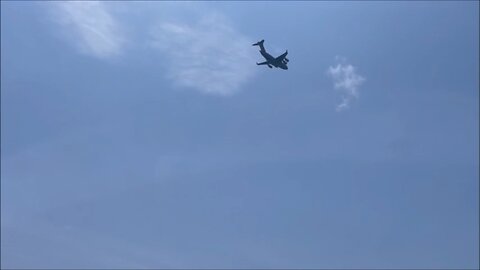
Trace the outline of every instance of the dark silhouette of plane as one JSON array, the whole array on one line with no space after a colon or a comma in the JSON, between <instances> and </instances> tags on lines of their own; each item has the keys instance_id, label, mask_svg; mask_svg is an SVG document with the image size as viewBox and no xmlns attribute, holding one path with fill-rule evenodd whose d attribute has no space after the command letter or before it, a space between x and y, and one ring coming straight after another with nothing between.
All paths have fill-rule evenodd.
<instances>
[{"instance_id":1,"label":"dark silhouette of plane","mask_svg":"<svg viewBox=\"0 0 480 270\"><path fill-rule=\"evenodd\" d=\"M290 60L285 56L288 54L288 50L283 54L275 58L268 53L266 51L263 45L264 41L265 40L262 40L254 44L251 45L254 46L258 46L260 47L260 51L261 55L268 61L257 63L257 65L266 65L270 68L272 68L272 66L286 70L288 69L287 64Z\"/></svg>"}]
</instances>

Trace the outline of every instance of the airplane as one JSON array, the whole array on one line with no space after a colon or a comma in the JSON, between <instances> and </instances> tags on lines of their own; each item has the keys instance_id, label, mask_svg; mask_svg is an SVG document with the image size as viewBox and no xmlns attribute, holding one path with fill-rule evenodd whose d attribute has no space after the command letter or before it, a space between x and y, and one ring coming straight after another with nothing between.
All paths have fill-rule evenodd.
<instances>
[{"instance_id":1,"label":"airplane","mask_svg":"<svg viewBox=\"0 0 480 270\"><path fill-rule=\"evenodd\" d=\"M264 41L263 38L262 40L254 44L251 45L254 46L259 46L260 48L260 52L261 54L267 61L259 63L258 62L255 64L260 65L266 65L270 68L272 68L272 66L286 70L288 69L287 62L288 64L289 60L286 56L288 54L288 50L283 54L275 58L268 53L266 51L263 45Z\"/></svg>"}]
</instances>

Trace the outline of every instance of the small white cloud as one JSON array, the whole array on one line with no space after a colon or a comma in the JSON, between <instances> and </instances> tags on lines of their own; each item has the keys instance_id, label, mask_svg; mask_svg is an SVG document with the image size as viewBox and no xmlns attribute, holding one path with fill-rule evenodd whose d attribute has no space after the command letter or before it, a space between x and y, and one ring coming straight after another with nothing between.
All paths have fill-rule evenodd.
<instances>
[{"instance_id":1,"label":"small white cloud","mask_svg":"<svg viewBox=\"0 0 480 270\"><path fill-rule=\"evenodd\" d=\"M335 89L341 92L342 96L342 101L336 108L337 111L341 111L349 108L350 103L352 99L359 97L359 87L366 79L360 75L356 73L356 68L350 64L346 64L346 58L336 56L336 60L343 63L339 63L335 66L330 66L327 71L327 75L329 75L333 80Z\"/></svg>"},{"instance_id":2,"label":"small white cloud","mask_svg":"<svg viewBox=\"0 0 480 270\"><path fill-rule=\"evenodd\" d=\"M191 24L167 22L161 22L151 30L151 40L150 45L165 54L169 61L168 77L180 86L192 88L205 93L221 95L230 95L238 91L247 80L252 77L256 69L252 65L255 61L255 50L251 50L251 40L234 29L226 18L218 14L210 13L195 24Z\"/></svg>"},{"instance_id":3,"label":"small white cloud","mask_svg":"<svg viewBox=\"0 0 480 270\"><path fill-rule=\"evenodd\" d=\"M342 97L342 101L341 103L337 105L336 110L337 111L342 111L348 108L349 106L349 99L344 97Z\"/></svg>"},{"instance_id":4,"label":"small white cloud","mask_svg":"<svg viewBox=\"0 0 480 270\"><path fill-rule=\"evenodd\" d=\"M124 39L120 30L118 24L114 18L110 13L104 3L93 1L66 1L64 2L54 2L54 20L62 26L66 35L70 37L70 41L78 46L79 50L84 53L100 58L108 58L119 54L124 43Z\"/></svg>"}]
</instances>

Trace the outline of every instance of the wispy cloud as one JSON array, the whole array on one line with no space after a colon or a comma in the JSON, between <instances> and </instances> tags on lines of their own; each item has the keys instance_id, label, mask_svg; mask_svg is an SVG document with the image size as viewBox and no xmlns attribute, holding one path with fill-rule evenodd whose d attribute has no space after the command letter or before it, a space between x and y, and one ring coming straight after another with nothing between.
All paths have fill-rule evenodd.
<instances>
[{"instance_id":1,"label":"wispy cloud","mask_svg":"<svg viewBox=\"0 0 480 270\"><path fill-rule=\"evenodd\" d=\"M69 41L76 45L81 52L87 54L100 58L108 58L119 54L120 53L125 40L116 20L110 13L105 4L101 2L89 1L67 1L52 3L54 12L54 20L64 28L65 35L70 39Z\"/></svg>"},{"instance_id":2,"label":"wispy cloud","mask_svg":"<svg viewBox=\"0 0 480 270\"><path fill-rule=\"evenodd\" d=\"M255 61L255 50L251 50L250 44L251 40L235 30L224 16L216 13L210 13L202 18L195 24L164 22L158 23L151 31L151 41L150 45L165 54L168 59L168 77L174 81L177 85L195 89L205 93L221 95L230 95L238 91L247 80L252 77L256 69L252 65Z\"/></svg>"},{"instance_id":3,"label":"wispy cloud","mask_svg":"<svg viewBox=\"0 0 480 270\"><path fill-rule=\"evenodd\" d=\"M357 74L356 69L353 65L346 63L346 59L337 57L337 62L341 62L334 66L330 66L327 71L327 75L333 79L334 84L334 88L341 92L342 98L342 102L336 106L336 111L342 111L349 108L351 100L359 97L359 87L363 84L366 79L362 75Z\"/></svg>"},{"instance_id":4,"label":"wispy cloud","mask_svg":"<svg viewBox=\"0 0 480 270\"><path fill-rule=\"evenodd\" d=\"M130 41L133 37L129 27L137 27L137 42L142 49L144 44L158 51L165 61L158 62L167 64L167 71L165 75L178 86L195 89L204 93L227 96L239 91L242 86L252 77L257 70L254 65L257 52L250 47L252 40L236 30L228 19L220 13L202 7L201 11L204 15L196 21L191 19L177 16L173 19L164 11L160 13L164 9L177 11L181 9L194 17L202 13L194 10L189 5L172 7L164 4L149 6L156 13L148 12L144 8L134 9L128 9L123 5L85 1L52 2L54 13L54 19L62 28L66 38L79 49L82 53L102 59L109 59L124 52L127 42L132 45ZM131 15L141 11L147 18L143 27L133 26L126 23L121 24L114 15L115 10L121 10L123 14L122 20L131 20ZM150 25L152 20L157 22Z\"/></svg>"}]
</instances>

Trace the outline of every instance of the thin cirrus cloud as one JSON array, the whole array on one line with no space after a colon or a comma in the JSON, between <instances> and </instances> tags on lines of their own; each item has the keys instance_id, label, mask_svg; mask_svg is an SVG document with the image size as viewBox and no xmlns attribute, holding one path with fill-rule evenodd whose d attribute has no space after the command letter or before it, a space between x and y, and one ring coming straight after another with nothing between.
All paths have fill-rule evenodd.
<instances>
[{"instance_id":1,"label":"thin cirrus cloud","mask_svg":"<svg viewBox=\"0 0 480 270\"><path fill-rule=\"evenodd\" d=\"M206 14L195 24L177 21L173 22L164 18L147 27L141 26L142 29L151 29L143 35L144 40L137 40L136 43L145 43L151 48L155 49L168 65L166 76L174 82L177 86L194 89L204 93L223 96L228 96L238 92L245 83L254 76L255 70L251 65L255 60L255 51L248 46L252 41L237 31L227 19L219 13L206 10ZM54 19L62 28L65 35L71 43L75 44L82 53L102 59L108 59L119 55L124 51L129 37L112 12L112 5L101 2L91 1L53 2L55 14ZM161 6L168 9L168 5ZM156 5L153 10L160 6Z\"/></svg>"},{"instance_id":2,"label":"thin cirrus cloud","mask_svg":"<svg viewBox=\"0 0 480 270\"><path fill-rule=\"evenodd\" d=\"M178 86L194 89L204 93L225 96L231 95L239 91L242 85L248 81L254 74L255 70L251 65L255 60L255 54L248 45L251 40L234 29L226 18L216 13L210 13L202 18L195 24L164 22L158 23L150 32L151 40L150 45L162 53L168 60L168 77L174 81Z\"/></svg>"},{"instance_id":3,"label":"thin cirrus cloud","mask_svg":"<svg viewBox=\"0 0 480 270\"><path fill-rule=\"evenodd\" d=\"M366 79L362 76L358 74L355 67L351 64L347 64L345 59L343 57L342 61L335 66L330 66L327 71L327 75L333 78L334 88L340 92L342 96L342 102L336 106L336 111L342 111L348 109L352 100L359 97L359 87L364 83Z\"/></svg>"},{"instance_id":4,"label":"thin cirrus cloud","mask_svg":"<svg viewBox=\"0 0 480 270\"><path fill-rule=\"evenodd\" d=\"M95 1L68 1L64 2L52 2L54 15L54 20L62 27L65 34L70 40L69 41L77 46L80 52L102 59L110 58L120 54L123 48L125 41L124 36L117 21L112 15L104 3Z\"/></svg>"}]
</instances>

